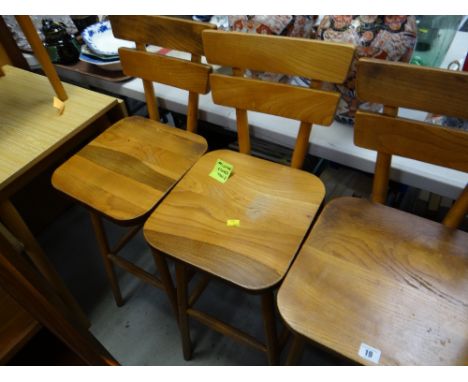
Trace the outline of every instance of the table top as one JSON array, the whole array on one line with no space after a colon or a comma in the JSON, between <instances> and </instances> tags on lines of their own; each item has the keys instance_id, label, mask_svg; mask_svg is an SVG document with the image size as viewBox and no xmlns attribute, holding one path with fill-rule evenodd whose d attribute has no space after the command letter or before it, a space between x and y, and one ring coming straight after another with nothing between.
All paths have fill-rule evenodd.
<instances>
[{"instance_id":1,"label":"table top","mask_svg":"<svg viewBox=\"0 0 468 382\"><path fill-rule=\"evenodd\" d=\"M309 153L365 172L373 172L376 156L375 152L355 146L353 142L353 127L335 121L330 127L314 125L310 139ZM451 198L456 198L468 182L468 174L438 166L432 165L401 157L394 156L392 163L391 179L398 182L419 188ZM293 149L299 126L299 122L284 118L249 111L249 121L252 136L286 146ZM134 79L120 83L115 83L101 79L75 73L64 68L58 68L58 73L62 79L77 82L81 84L139 100L145 101L143 85L140 79ZM199 119L224 127L229 130L236 131L235 109L214 104L210 94L200 96L199 105ZM162 107L185 115L188 97L187 93L179 89L161 84L154 84L155 92ZM446 67L451 60L464 58L466 54L466 48L468 40L468 33L458 32L441 66ZM402 109L399 114L404 117L423 119L426 113ZM168 55L176 57L187 57L180 52L171 51ZM33 60L29 57L28 63L32 64ZM220 71L219 67L214 67L215 71Z\"/></svg>"},{"instance_id":2,"label":"table top","mask_svg":"<svg viewBox=\"0 0 468 382\"><path fill-rule=\"evenodd\" d=\"M326 206L280 288L278 295L278 306L281 316L294 331L359 363L371 365L376 364L358 355L362 343L382 352L377 364L390 365L468 365L468 233L447 228L438 223L385 206L360 199L347 197L334 200Z\"/></svg>"},{"instance_id":3,"label":"table top","mask_svg":"<svg viewBox=\"0 0 468 382\"><path fill-rule=\"evenodd\" d=\"M52 153L65 142L73 137L99 117L115 106L119 102L116 98L90 91L74 85L64 84L69 97L65 104L65 110L61 116L53 106L54 92L47 77L6 65L3 69L6 75L0 78L0 190L8 186L37 164L42 159Z\"/></svg>"}]
</instances>

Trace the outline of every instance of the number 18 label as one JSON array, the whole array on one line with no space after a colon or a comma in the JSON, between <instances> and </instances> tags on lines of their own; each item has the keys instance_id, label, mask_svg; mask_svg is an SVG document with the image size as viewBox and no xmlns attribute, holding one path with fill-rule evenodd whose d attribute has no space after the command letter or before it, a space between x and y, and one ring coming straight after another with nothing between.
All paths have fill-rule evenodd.
<instances>
[{"instance_id":1,"label":"number 18 label","mask_svg":"<svg viewBox=\"0 0 468 382\"><path fill-rule=\"evenodd\" d=\"M381 351L368 345L364 343L361 343L360 348L358 353L361 357L374 363L378 364L380 359L381 353Z\"/></svg>"}]
</instances>

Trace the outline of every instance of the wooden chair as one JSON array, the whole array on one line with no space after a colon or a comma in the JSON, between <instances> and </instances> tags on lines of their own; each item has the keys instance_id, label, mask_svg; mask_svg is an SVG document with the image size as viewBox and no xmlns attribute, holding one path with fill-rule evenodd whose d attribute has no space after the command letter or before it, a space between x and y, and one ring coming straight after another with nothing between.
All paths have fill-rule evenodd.
<instances>
[{"instance_id":1,"label":"wooden chair","mask_svg":"<svg viewBox=\"0 0 468 382\"><path fill-rule=\"evenodd\" d=\"M124 72L128 75L142 77L150 118L129 117L117 122L58 168L52 176L53 186L89 208L100 251L117 305L122 305L123 301L113 265L115 264L152 285L166 290L173 308L177 312L176 296L165 260L155 252L154 256L161 280L125 259L116 255L120 250L139 230L146 217L184 174L207 150L207 144L204 138L193 133L196 129L198 93L207 93L209 89L208 78L212 67L200 63L202 48L201 32L215 26L175 18L151 16L116 16L110 18L115 37L136 41L136 49L121 48L119 52ZM152 80L189 91L187 132L160 123ZM120 224L133 227L112 250L109 245L100 216ZM190 52L192 62L145 51L145 43Z\"/></svg>"},{"instance_id":2,"label":"wooden chair","mask_svg":"<svg viewBox=\"0 0 468 382\"><path fill-rule=\"evenodd\" d=\"M278 307L283 318L296 335L288 359L289 364L296 363L305 338L362 364L409 365L468 364L468 233L455 229L468 211L468 191L466 187L441 224L382 205L385 201L392 154L468 172L468 132L397 117L398 106L468 119L468 74L364 58L358 63L357 92L360 100L385 104L382 114L357 111L355 127L355 145L378 151L371 201L347 197L335 199L325 207L296 259L278 293Z\"/></svg>"},{"instance_id":3,"label":"wooden chair","mask_svg":"<svg viewBox=\"0 0 468 382\"><path fill-rule=\"evenodd\" d=\"M191 169L150 216L144 227L145 238L153 249L164 253L176 260L176 270L179 319L185 360L191 358L191 344L188 321L189 316L218 331L268 354L269 364L277 364L279 354L274 315L275 305L273 292L286 273L324 197L324 186L316 176L300 170L249 156L249 134L246 109L278 115L302 121L293 161L298 167L307 147L311 123L331 124L339 97L336 93L244 78L241 74L245 68L311 77L320 80L341 82L345 79L353 54L352 46L283 37L214 31L203 31L203 39L206 57L210 63L233 67L236 76L211 74L210 79L214 103L236 107L238 133L241 153L225 150L214 151L207 154ZM266 345L250 335L195 308L194 304L208 282L208 276L221 279L251 294L259 295L261 299ZM234 166L233 173L224 184L208 176L219 158ZM201 271L206 276L195 288L189 302L187 295L187 267ZM241 223L238 227L227 226L228 219L237 219Z\"/></svg>"}]
</instances>

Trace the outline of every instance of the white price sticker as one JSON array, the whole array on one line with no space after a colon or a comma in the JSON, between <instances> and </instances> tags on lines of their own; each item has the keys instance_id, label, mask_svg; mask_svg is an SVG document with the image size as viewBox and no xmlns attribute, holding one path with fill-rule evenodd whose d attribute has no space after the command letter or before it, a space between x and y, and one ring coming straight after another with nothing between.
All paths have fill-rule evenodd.
<instances>
[{"instance_id":1,"label":"white price sticker","mask_svg":"<svg viewBox=\"0 0 468 382\"><path fill-rule=\"evenodd\" d=\"M360 348L358 353L361 357L374 363L378 364L380 359L381 353L381 351L368 345L364 343L361 343Z\"/></svg>"}]
</instances>

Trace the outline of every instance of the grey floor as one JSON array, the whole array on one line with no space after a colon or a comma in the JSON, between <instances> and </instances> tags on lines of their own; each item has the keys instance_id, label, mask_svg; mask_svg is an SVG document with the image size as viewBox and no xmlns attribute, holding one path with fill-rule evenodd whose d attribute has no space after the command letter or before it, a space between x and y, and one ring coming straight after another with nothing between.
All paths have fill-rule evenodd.
<instances>
[{"instance_id":1,"label":"grey floor","mask_svg":"<svg viewBox=\"0 0 468 382\"><path fill-rule=\"evenodd\" d=\"M92 321L91 331L122 365L267 365L267 360L264 354L217 333L195 322L191 322L191 334L194 345L193 359L187 362L183 360L178 329L167 299L163 291L145 284L126 272L117 271L125 302L120 308L115 305L111 291L108 285L87 211L78 205L66 212L40 235L39 240L69 287ZM258 297L250 296L220 282L213 281L197 303L197 307L215 315L246 331L263 341L263 329L260 319L260 302ZM371 184L370 177L364 174L338 168L325 170L321 175L328 188L327 199L337 195L368 194ZM156 272L149 248L140 232L120 254L151 272ZM332 355L312 345L308 345L301 360L301 365L347 365L347 361ZM112 241L117 239L124 230L108 222L106 228ZM282 363L286 357L288 345L281 354ZM278 331L283 327L278 317Z\"/></svg>"}]
</instances>

